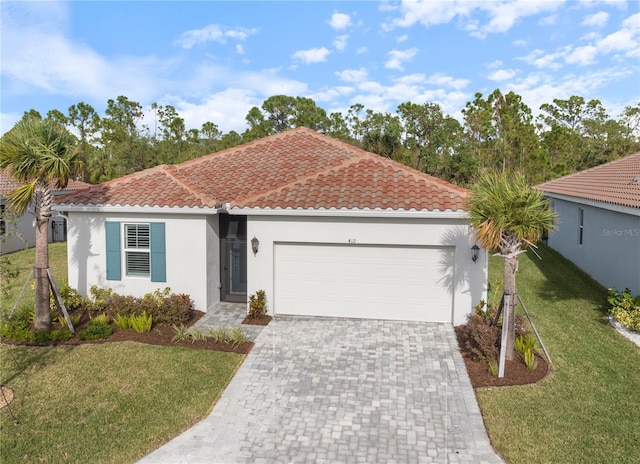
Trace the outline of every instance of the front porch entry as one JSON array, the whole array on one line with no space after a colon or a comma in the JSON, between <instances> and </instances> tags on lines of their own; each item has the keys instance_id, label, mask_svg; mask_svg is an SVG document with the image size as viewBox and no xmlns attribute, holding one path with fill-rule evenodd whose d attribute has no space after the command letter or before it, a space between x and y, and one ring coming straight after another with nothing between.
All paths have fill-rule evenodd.
<instances>
[{"instance_id":1,"label":"front porch entry","mask_svg":"<svg viewBox=\"0 0 640 464\"><path fill-rule=\"evenodd\" d=\"M220 226L220 237L221 293L220 297L221 301L226 302L246 303L247 299L247 220L246 216L231 216L227 214L219 214Z\"/></svg>"}]
</instances>

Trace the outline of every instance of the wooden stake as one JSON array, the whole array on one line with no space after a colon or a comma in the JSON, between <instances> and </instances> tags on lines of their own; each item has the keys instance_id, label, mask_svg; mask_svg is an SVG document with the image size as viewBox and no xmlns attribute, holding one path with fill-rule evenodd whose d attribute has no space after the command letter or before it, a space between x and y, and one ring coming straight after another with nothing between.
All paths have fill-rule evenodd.
<instances>
[{"instance_id":1,"label":"wooden stake","mask_svg":"<svg viewBox=\"0 0 640 464\"><path fill-rule=\"evenodd\" d=\"M58 310L64 317L67 323L69 329L73 334L75 331L67 311L66 307L58 290L51 272L49 267L46 270L51 289L54 294L55 298L56 305Z\"/></svg>"}]
</instances>

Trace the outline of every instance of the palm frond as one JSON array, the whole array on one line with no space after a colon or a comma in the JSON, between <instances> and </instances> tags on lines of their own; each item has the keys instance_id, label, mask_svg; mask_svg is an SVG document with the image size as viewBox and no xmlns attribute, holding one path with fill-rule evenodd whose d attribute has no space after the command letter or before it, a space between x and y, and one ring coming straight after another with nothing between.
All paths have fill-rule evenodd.
<instances>
[{"instance_id":1,"label":"palm frond","mask_svg":"<svg viewBox=\"0 0 640 464\"><path fill-rule=\"evenodd\" d=\"M8 193L8 202L11 209L16 215L21 216L25 213L29 205L34 198L37 180L35 180L19 187Z\"/></svg>"}]
</instances>

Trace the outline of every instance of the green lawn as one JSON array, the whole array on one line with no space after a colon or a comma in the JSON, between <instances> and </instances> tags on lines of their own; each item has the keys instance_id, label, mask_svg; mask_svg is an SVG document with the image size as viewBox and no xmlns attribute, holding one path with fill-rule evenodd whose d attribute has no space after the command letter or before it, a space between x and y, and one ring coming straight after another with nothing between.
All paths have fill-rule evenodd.
<instances>
[{"instance_id":1,"label":"green lawn","mask_svg":"<svg viewBox=\"0 0 640 464\"><path fill-rule=\"evenodd\" d=\"M120 343L110 342L69 347L22 347L0 344L0 382L13 390L15 397L10 406L20 423L15 426L7 408L0 409L0 463L132 463L206 416L242 362L244 356L239 354L184 348L161 347L129 342ZM8 255L21 270L21 276L8 287L10 295L2 303L12 305L33 264L33 249ZM57 281L62 282L66 276L66 244L52 244L50 248L51 267ZM33 304L33 291L30 286L25 290L24 302Z\"/></svg>"},{"instance_id":2,"label":"green lawn","mask_svg":"<svg viewBox=\"0 0 640 464\"><path fill-rule=\"evenodd\" d=\"M19 272L17 278L7 281L3 277L2 286L2 292L0 292L0 309L7 310L11 310L30 272L34 265L35 252L35 248L27 249L2 256L11 262L11 267ZM49 260L51 271L58 286L67 280L67 242L49 243ZM30 286L27 286L19 305L33 305L34 299L34 292ZM30 282L33 283L33 277Z\"/></svg>"},{"instance_id":3,"label":"green lawn","mask_svg":"<svg viewBox=\"0 0 640 464\"><path fill-rule=\"evenodd\" d=\"M509 463L637 463L640 455L640 348L617 333L609 324L606 315L606 290L552 249L542 246L537 251L542 261L530 252L521 256L520 267L517 277L518 290L538 329L555 365L555 373L541 383L528 386L477 390L477 396L493 446ZM502 281L502 258L492 257L490 261L490 282Z\"/></svg>"}]
</instances>

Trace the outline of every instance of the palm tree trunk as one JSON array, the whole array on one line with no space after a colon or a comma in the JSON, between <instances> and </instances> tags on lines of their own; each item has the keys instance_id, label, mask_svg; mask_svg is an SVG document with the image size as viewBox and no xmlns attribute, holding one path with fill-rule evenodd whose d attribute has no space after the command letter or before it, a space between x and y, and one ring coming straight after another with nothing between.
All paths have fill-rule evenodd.
<instances>
[{"instance_id":1,"label":"palm tree trunk","mask_svg":"<svg viewBox=\"0 0 640 464\"><path fill-rule=\"evenodd\" d=\"M53 202L53 198L47 181L39 181L35 188L35 192L33 201L36 220L36 231L35 268L35 281L36 285L35 294L35 321L34 328L38 330L49 330L51 327L50 308L50 290L47 270L49 266L48 251L48 232L49 220L51 216L51 206Z\"/></svg>"},{"instance_id":2,"label":"palm tree trunk","mask_svg":"<svg viewBox=\"0 0 640 464\"><path fill-rule=\"evenodd\" d=\"M505 305L503 310L505 314L508 314L508 318L506 346L502 348L505 350L507 360L514 360L515 322L516 290L516 279L515 279L517 268L518 257L516 256L505 256L504 259L503 269L504 275L504 294L510 296L509 299L505 298ZM508 305L506 304L508 299Z\"/></svg>"},{"instance_id":3,"label":"palm tree trunk","mask_svg":"<svg viewBox=\"0 0 640 464\"><path fill-rule=\"evenodd\" d=\"M36 223L35 275L35 281L36 285L35 292L35 321L34 328L38 330L49 330L51 325L50 316L50 293L49 282L47 274L48 262L48 218L39 218Z\"/></svg>"}]
</instances>

